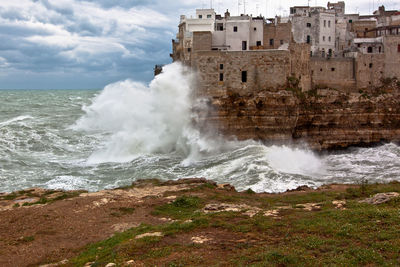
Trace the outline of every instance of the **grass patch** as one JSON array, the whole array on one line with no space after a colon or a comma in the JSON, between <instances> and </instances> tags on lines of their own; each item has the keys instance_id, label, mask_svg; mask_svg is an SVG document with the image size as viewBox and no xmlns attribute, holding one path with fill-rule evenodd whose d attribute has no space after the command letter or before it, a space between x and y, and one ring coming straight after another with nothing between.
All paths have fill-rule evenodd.
<instances>
[{"instance_id":1,"label":"grass patch","mask_svg":"<svg viewBox=\"0 0 400 267\"><path fill-rule=\"evenodd\" d=\"M169 204L166 204L158 207L151 213L154 215L158 215L167 216L176 219L190 219L196 216L196 214L203 205L202 201L198 197L186 196L179 196L176 200Z\"/></svg>"},{"instance_id":2,"label":"grass patch","mask_svg":"<svg viewBox=\"0 0 400 267\"><path fill-rule=\"evenodd\" d=\"M206 195L205 199L186 195L180 197L171 203L154 207L153 215L169 217L179 221L156 226L144 225L118 234L107 240L88 246L82 254L73 260L71 264L79 266L93 260L100 267L111 261L121 265L128 260L136 259L146 266L323 266L398 266L400 251L400 198L393 199L389 202L376 206L357 202L361 199L380 192L400 192L400 183L395 182L381 185L371 184L364 182L355 187L339 191L316 191L279 195L265 195L248 192L237 193L220 190L210 191L208 187L203 189ZM225 212L205 214L200 211L204 204L210 201L214 202L243 203L272 210L278 206L288 206L292 209L280 209L278 218L264 216L260 213L251 218L239 212ZM322 209L318 211L308 211L292 208L305 203L322 203ZM187 244L191 237L200 235L211 237L213 241L203 244ZM337 210L330 201L346 198L346 210ZM147 237L139 240L134 237L146 232L162 232L164 237Z\"/></svg>"}]
</instances>

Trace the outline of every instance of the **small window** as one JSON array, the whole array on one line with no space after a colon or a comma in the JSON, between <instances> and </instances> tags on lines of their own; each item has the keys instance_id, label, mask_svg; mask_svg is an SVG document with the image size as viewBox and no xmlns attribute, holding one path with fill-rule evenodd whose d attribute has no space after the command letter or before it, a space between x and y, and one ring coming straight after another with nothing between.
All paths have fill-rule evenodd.
<instances>
[{"instance_id":1,"label":"small window","mask_svg":"<svg viewBox=\"0 0 400 267\"><path fill-rule=\"evenodd\" d=\"M400 54L400 44L398 44L398 51Z\"/></svg>"},{"instance_id":2,"label":"small window","mask_svg":"<svg viewBox=\"0 0 400 267\"><path fill-rule=\"evenodd\" d=\"M283 45L284 41L282 40L280 40L280 45Z\"/></svg>"},{"instance_id":3,"label":"small window","mask_svg":"<svg viewBox=\"0 0 400 267\"><path fill-rule=\"evenodd\" d=\"M381 53L382 49L383 48L379 47L379 53Z\"/></svg>"},{"instance_id":4,"label":"small window","mask_svg":"<svg viewBox=\"0 0 400 267\"><path fill-rule=\"evenodd\" d=\"M310 35L307 35L307 43L310 44L311 43L311 39Z\"/></svg>"},{"instance_id":5,"label":"small window","mask_svg":"<svg viewBox=\"0 0 400 267\"><path fill-rule=\"evenodd\" d=\"M349 22L350 23L352 23L354 21L350 19Z\"/></svg>"},{"instance_id":6,"label":"small window","mask_svg":"<svg viewBox=\"0 0 400 267\"><path fill-rule=\"evenodd\" d=\"M324 20L324 27L326 27L326 20Z\"/></svg>"},{"instance_id":7,"label":"small window","mask_svg":"<svg viewBox=\"0 0 400 267\"><path fill-rule=\"evenodd\" d=\"M373 66L373 64L371 62L369 65L369 68L372 68Z\"/></svg>"},{"instance_id":8,"label":"small window","mask_svg":"<svg viewBox=\"0 0 400 267\"><path fill-rule=\"evenodd\" d=\"M330 43L331 41L331 37L330 35L328 39L329 41Z\"/></svg>"},{"instance_id":9,"label":"small window","mask_svg":"<svg viewBox=\"0 0 400 267\"><path fill-rule=\"evenodd\" d=\"M212 15L208 14L207 17L208 18L212 18Z\"/></svg>"},{"instance_id":10,"label":"small window","mask_svg":"<svg viewBox=\"0 0 400 267\"><path fill-rule=\"evenodd\" d=\"M219 66L220 70L222 70L224 69L224 64L220 64L220 68Z\"/></svg>"},{"instance_id":11,"label":"small window","mask_svg":"<svg viewBox=\"0 0 400 267\"><path fill-rule=\"evenodd\" d=\"M270 39L269 44L270 42L270 46L273 46L274 44L274 39Z\"/></svg>"},{"instance_id":12,"label":"small window","mask_svg":"<svg viewBox=\"0 0 400 267\"><path fill-rule=\"evenodd\" d=\"M311 27L311 23L307 23L306 25L309 29Z\"/></svg>"},{"instance_id":13,"label":"small window","mask_svg":"<svg viewBox=\"0 0 400 267\"><path fill-rule=\"evenodd\" d=\"M368 47L367 51L368 53L372 53L373 51L372 47Z\"/></svg>"},{"instance_id":14,"label":"small window","mask_svg":"<svg viewBox=\"0 0 400 267\"><path fill-rule=\"evenodd\" d=\"M242 41L242 48L243 52L245 50L247 50L247 41Z\"/></svg>"},{"instance_id":15,"label":"small window","mask_svg":"<svg viewBox=\"0 0 400 267\"><path fill-rule=\"evenodd\" d=\"M199 19L202 19L202 15L199 15Z\"/></svg>"},{"instance_id":16,"label":"small window","mask_svg":"<svg viewBox=\"0 0 400 267\"><path fill-rule=\"evenodd\" d=\"M332 73L334 70L335 72L335 68L331 68Z\"/></svg>"},{"instance_id":17,"label":"small window","mask_svg":"<svg viewBox=\"0 0 400 267\"><path fill-rule=\"evenodd\" d=\"M323 70L321 67L320 71L322 72Z\"/></svg>"},{"instance_id":18,"label":"small window","mask_svg":"<svg viewBox=\"0 0 400 267\"><path fill-rule=\"evenodd\" d=\"M328 21L328 27L331 27L331 21Z\"/></svg>"},{"instance_id":19,"label":"small window","mask_svg":"<svg viewBox=\"0 0 400 267\"><path fill-rule=\"evenodd\" d=\"M245 83L247 82L247 71L242 71L242 82Z\"/></svg>"},{"instance_id":20,"label":"small window","mask_svg":"<svg viewBox=\"0 0 400 267\"><path fill-rule=\"evenodd\" d=\"M219 81L222 81L220 82L224 81L224 75L225 74L221 73L219 75Z\"/></svg>"},{"instance_id":21,"label":"small window","mask_svg":"<svg viewBox=\"0 0 400 267\"><path fill-rule=\"evenodd\" d=\"M188 48L187 51L190 52L191 52L191 48Z\"/></svg>"},{"instance_id":22,"label":"small window","mask_svg":"<svg viewBox=\"0 0 400 267\"><path fill-rule=\"evenodd\" d=\"M223 24L222 23L218 23L217 26L217 31L223 31Z\"/></svg>"},{"instance_id":23,"label":"small window","mask_svg":"<svg viewBox=\"0 0 400 267\"><path fill-rule=\"evenodd\" d=\"M234 26L233 29L234 32L237 32L238 31L238 27L236 26Z\"/></svg>"},{"instance_id":24,"label":"small window","mask_svg":"<svg viewBox=\"0 0 400 267\"><path fill-rule=\"evenodd\" d=\"M254 27L254 31L257 31L257 29L258 28Z\"/></svg>"},{"instance_id":25,"label":"small window","mask_svg":"<svg viewBox=\"0 0 400 267\"><path fill-rule=\"evenodd\" d=\"M261 46L261 44L262 46L261 41L257 41L256 44L256 46Z\"/></svg>"},{"instance_id":26,"label":"small window","mask_svg":"<svg viewBox=\"0 0 400 267\"><path fill-rule=\"evenodd\" d=\"M323 41L325 41L325 36L323 36Z\"/></svg>"}]
</instances>

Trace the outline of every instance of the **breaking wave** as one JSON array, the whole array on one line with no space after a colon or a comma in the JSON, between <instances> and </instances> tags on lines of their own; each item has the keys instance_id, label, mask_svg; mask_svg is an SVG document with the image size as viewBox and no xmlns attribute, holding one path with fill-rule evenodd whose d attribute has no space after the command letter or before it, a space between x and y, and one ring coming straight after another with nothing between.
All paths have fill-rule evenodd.
<instances>
[{"instance_id":1,"label":"breaking wave","mask_svg":"<svg viewBox=\"0 0 400 267\"><path fill-rule=\"evenodd\" d=\"M102 91L84 90L52 90L0 91L0 192L18 190L31 187L40 187L56 189L81 189L94 191L128 185L138 179L155 178L166 180L195 177L205 177L220 183L230 183L239 190L252 189L257 192L281 192L304 185L315 187L332 183L356 183L364 179L373 182L386 182L398 179L400 171L400 147L394 143L372 148L355 148L318 155L309 150L286 146L267 146L254 141L228 141L213 133L212 128L205 135L192 126L196 119L191 109L198 110L203 102L192 101L192 75L180 64L170 64L148 85L128 80L108 85Z\"/></svg>"},{"instance_id":2,"label":"breaking wave","mask_svg":"<svg viewBox=\"0 0 400 267\"><path fill-rule=\"evenodd\" d=\"M202 136L199 131L192 126L192 122L195 118L191 111L193 104L191 95L192 89L192 75L180 64L174 63L164 67L163 73L159 75L147 86L141 83L128 80L108 85L100 95L96 97L91 105L84 108L86 115L79 119L73 128L77 130L108 132L109 136L101 148L93 153L88 160L89 165L107 162L128 162L143 155L177 153L184 157L182 164L186 166L198 160L203 156L211 154L236 146L235 142L224 141L219 137Z\"/></svg>"}]
</instances>

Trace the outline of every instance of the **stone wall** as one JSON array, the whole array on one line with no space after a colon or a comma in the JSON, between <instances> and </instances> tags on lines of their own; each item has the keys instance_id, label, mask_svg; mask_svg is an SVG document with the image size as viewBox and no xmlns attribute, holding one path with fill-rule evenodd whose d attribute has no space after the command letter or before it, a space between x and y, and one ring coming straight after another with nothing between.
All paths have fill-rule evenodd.
<instances>
[{"instance_id":1,"label":"stone wall","mask_svg":"<svg viewBox=\"0 0 400 267\"><path fill-rule=\"evenodd\" d=\"M376 21L366 20L358 20L360 21L355 21L351 23L351 31L355 33L356 34L356 38L372 38L376 37L375 35L375 31L368 31L375 28L376 28Z\"/></svg>"},{"instance_id":2,"label":"stone wall","mask_svg":"<svg viewBox=\"0 0 400 267\"><path fill-rule=\"evenodd\" d=\"M281 45L285 44L289 44L291 41L292 34L291 30L292 26L291 23L278 23L276 26L273 22L269 24L264 24L264 48L267 49L278 49ZM272 44L271 45L270 40L274 40Z\"/></svg>"},{"instance_id":3,"label":"stone wall","mask_svg":"<svg viewBox=\"0 0 400 267\"><path fill-rule=\"evenodd\" d=\"M400 50L399 52L400 46L400 36L386 36L385 38L384 36L385 58L385 62L384 77L387 78L391 78L395 77L400 78Z\"/></svg>"},{"instance_id":4,"label":"stone wall","mask_svg":"<svg viewBox=\"0 0 400 267\"><path fill-rule=\"evenodd\" d=\"M210 50L212 49L212 33L208 31L206 32L193 32L193 49L192 47L193 52L197 51Z\"/></svg>"},{"instance_id":5,"label":"stone wall","mask_svg":"<svg viewBox=\"0 0 400 267\"><path fill-rule=\"evenodd\" d=\"M313 87L331 88L346 91L351 91L356 89L356 85L354 63L354 59L350 58L333 58L329 59L323 58L311 58L310 65L312 76L312 82Z\"/></svg>"},{"instance_id":6,"label":"stone wall","mask_svg":"<svg viewBox=\"0 0 400 267\"><path fill-rule=\"evenodd\" d=\"M385 65L384 58L385 60L385 54L366 54L358 53L355 66L356 72L357 88L360 89L372 88L376 87L381 86L381 79L383 76Z\"/></svg>"},{"instance_id":7,"label":"stone wall","mask_svg":"<svg viewBox=\"0 0 400 267\"><path fill-rule=\"evenodd\" d=\"M241 95L267 89L276 90L285 86L287 79L290 75L290 52L283 50L265 50L261 51L199 51L193 54L192 66L198 73L199 78L198 89L198 93L210 96L226 96L228 91ZM245 70L247 73L246 82L242 82L242 74ZM223 77L221 82L220 78L221 73Z\"/></svg>"}]
</instances>

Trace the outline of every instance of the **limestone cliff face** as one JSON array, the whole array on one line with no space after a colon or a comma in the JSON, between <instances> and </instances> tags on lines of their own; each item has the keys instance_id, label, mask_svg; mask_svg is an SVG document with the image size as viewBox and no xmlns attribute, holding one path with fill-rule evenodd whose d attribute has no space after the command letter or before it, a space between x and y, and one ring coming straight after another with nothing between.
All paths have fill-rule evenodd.
<instances>
[{"instance_id":1,"label":"limestone cliff face","mask_svg":"<svg viewBox=\"0 0 400 267\"><path fill-rule=\"evenodd\" d=\"M384 86L372 90L348 93L330 89L316 89L306 92L297 89L297 85L289 83L287 87L272 91L260 91L243 95L229 91L223 96L216 96L209 98L209 108L207 112L201 113L199 124L211 126L227 137L235 137L240 140L249 139L261 140L268 143L306 143L312 148L317 150L369 144L384 141L400 141L400 82L392 79L385 82Z\"/></svg>"}]
</instances>

